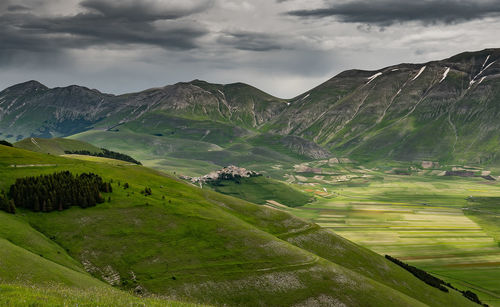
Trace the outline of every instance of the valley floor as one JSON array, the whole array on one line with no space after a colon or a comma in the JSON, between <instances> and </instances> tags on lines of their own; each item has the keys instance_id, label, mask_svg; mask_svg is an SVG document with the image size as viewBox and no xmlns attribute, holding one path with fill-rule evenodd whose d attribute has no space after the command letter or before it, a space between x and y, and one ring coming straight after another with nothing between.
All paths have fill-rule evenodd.
<instances>
[{"instance_id":1,"label":"valley floor","mask_svg":"<svg viewBox=\"0 0 500 307\"><path fill-rule=\"evenodd\" d=\"M317 201L301 207L286 210L300 217L308 219L350 240L368 248L382 255L387 254L425 270L463 289L467 288L477 293L484 302L494 306L500 306L500 236L500 202L492 201L486 209L477 207L483 199L487 200L500 194L500 184L480 178L468 178L436 176L432 171L418 175L398 175L366 168L338 166L335 172L326 175L294 173L286 176L304 191L316 195Z\"/></svg>"}]
</instances>

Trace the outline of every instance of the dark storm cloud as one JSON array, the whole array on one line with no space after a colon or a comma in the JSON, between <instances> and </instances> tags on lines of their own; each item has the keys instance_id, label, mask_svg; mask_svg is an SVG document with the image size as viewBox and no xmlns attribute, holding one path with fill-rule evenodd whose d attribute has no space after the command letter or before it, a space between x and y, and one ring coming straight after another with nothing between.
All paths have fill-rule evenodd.
<instances>
[{"instance_id":1,"label":"dark storm cloud","mask_svg":"<svg viewBox=\"0 0 500 307\"><path fill-rule=\"evenodd\" d=\"M278 36L269 34L263 33L241 31L239 32L232 32L224 33L217 41L222 44L230 46L237 49L251 51L268 51L275 50L286 49L282 41L283 38Z\"/></svg>"},{"instance_id":2,"label":"dark storm cloud","mask_svg":"<svg viewBox=\"0 0 500 307\"><path fill-rule=\"evenodd\" d=\"M382 26L388 26L397 23L402 23L415 21L420 22L426 25L433 24L453 24L487 17L500 15L500 2L491 0L481 0L477 1L467 0L430 0L420 1L382 0L378 1L366 0L356 0L332 5L326 8L315 9L311 10L299 10L291 11L286 14L299 17L314 18L335 17L343 22L372 24Z\"/></svg>"},{"instance_id":3,"label":"dark storm cloud","mask_svg":"<svg viewBox=\"0 0 500 307\"><path fill-rule=\"evenodd\" d=\"M30 10L30 8L26 6L22 5L9 5L7 8L8 11L11 12L22 11L26 11Z\"/></svg>"},{"instance_id":4,"label":"dark storm cloud","mask_svg":"<svg viewBox=\"0 0 500 307\"><path fill-rule=\"evenodd\" d=\"M194 4L186 6L178 5L170 5L167 3L159 1L149 1L145 0L141 1L134 1L126 0L122 1L110 0L85 0L80 3L81 6L95 11L108 18L132 21L143 21L145 22L150 21L172 19L176 19L204 11L213 5L213 1L198 1Z\"/></svg>"},{"instance_id":5,"label":"dark storm cloud","mask_svg":"<svg viewBox=\"0 0 500 307\"><path fill-rule=\"evenodd\" d=\"M0 45L0 54L21 51L27 52L46 51L60 52L66 48L86 48L92 46L98 46L138 44L158 46L165 49L182 50L197 48L197 39L207 34L208 30L195 22L186 22L180 19L207 9L213 1L198 1L194 4L168 5L161 1L154 1L150 0L136 1L126 0L122 1L86 0L79 4L88 11L68 16L41 16L18 8L13 10L11 5L0 16L0 36L2 41Z\"/></svg>"}]
</instances>

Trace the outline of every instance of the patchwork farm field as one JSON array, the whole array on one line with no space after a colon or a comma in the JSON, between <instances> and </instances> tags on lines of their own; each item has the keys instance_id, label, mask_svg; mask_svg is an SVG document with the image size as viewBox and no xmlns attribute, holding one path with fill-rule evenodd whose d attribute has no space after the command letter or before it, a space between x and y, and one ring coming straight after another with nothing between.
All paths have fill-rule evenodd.
<instances>
[{"instance_id":1,"label":"patchwork farm field","mask_svg":"<svg viewBox=\"0 0 500 307\"><path fill-rule=\"evenodd\" d=\"M367 172L370 176L364 175L365 180L355 180L334 182L325 176L295 175L294 179L299 180L301 189L317 196L317 201L298 208L288 210L298 216L308 219L382 255L387 254L425 270L463 289L468 288L476 292L484 302L494 306L500 306L500 246L499 242L500 226L500 198L492 198L500 195L500 185L494 181L488 181L482 178L443 177L426 175L416 176L403 176L378 172ZM350 169L351 177L356 177Z\"/></svg>"}]
</instances>

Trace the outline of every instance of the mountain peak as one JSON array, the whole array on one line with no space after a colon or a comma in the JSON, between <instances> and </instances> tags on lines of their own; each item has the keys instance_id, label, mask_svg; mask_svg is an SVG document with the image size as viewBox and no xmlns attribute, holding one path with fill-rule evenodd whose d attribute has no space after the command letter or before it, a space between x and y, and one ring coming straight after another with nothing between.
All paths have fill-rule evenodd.
<instances>
[{"instance_id":1,"label":"mountain peak","mask_svg":"<svg viewBox=\"0 0 500 307\"><path fill-rule=\"evenodd\" d=\"M39 82L35 80L32 80L17 84L6 89L7 90L13 90L17 91L21 90L26 91L32 91L45 90L49 89L48 87Z\"/></svg>"}]
</instances>

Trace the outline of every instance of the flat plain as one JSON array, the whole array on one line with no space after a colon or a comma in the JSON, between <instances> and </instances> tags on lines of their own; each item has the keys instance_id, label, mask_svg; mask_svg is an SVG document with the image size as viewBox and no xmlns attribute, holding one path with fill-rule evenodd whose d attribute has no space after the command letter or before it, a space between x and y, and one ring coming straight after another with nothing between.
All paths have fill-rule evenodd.
<instances>
[{"instance_id":1,"label":"flat plain","mask_svg":"<svg viewBox=\"0 0 500 307\"><path fill-rule=\"evenodd\" d=\"M481 177L462 177L438 176L443 171L420 171L399 176L397 172L366 168L353 165L337 165L330 169L324 168L315 174L297 172L286 176L293 184L316 197L316 202L288 210L297 216L308 219L348 239L383 255L387 254L425 270L463 289L467 288L477 292L482 300L491 305L500 305L500 247L498 234L500 229L499 216L500 200L494 197L500 195L500 186L496 181L486 180Z\"/></svg>"}]
</instances>

